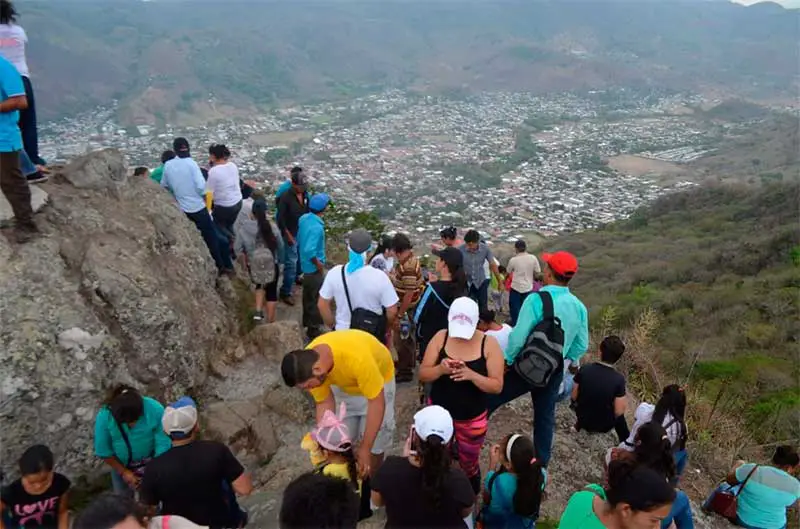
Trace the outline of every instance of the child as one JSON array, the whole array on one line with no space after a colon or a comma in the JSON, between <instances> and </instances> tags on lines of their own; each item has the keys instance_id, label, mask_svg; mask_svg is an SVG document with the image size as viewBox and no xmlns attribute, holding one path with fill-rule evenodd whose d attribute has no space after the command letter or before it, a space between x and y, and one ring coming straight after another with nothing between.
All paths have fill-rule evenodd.
<instances>
[{"instance_id":1,"label":"child","mask_svg":"<svg viewBox=\"0 0 800 529\"><path fill-rule=\"evenodd\" d=\"M490 458L490 465L493 470L489 471L485 479L484 504L481 514L481 523L485 529L531 529L535 527L546 479L546 472L534 455L534 447L531 439L523 435L515 434L504 438L500 444L492 447Z\"/></svg>"},{"instance_id":2,"label":"child","mask_svg":"<svg viewBox=\"0 0 800 529\"><path fill-rule=\"evenodd\" d=\"M311 459L318 473L346 480L351 483L355 491L361 495L361 509L359 520L367 519L372 514L369 503L370 494L368 481L362 483L359 478L350 434L347 425L344 421L346 409L345 404L341 403L338 417L332 411L326 411L316 429L310 433L310 439L304 438L301 446L310 452Z\"/></svg>"},{"instance_id":3,"label":"child","mask_svg":"<svg viewBox=\"0 0 800 529\"><path fill-rule=\"evenodd\" d=\"M68 529L68 491L71 485L70 480L61 474L53 472L54 458L49 448L43 445L36 445L27 449L20 458L19 465L21 477L3 489L0 495L0 507L3 512L3 526L7 527L5 522L10 522L11 528L26 528Z\"/></svg>"}]
</instances>

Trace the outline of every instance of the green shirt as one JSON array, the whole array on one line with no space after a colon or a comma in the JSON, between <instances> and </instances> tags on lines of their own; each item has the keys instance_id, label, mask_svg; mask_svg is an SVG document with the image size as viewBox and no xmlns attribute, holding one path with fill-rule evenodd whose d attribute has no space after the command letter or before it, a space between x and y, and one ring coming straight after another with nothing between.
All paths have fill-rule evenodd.
<instances>
[{"instance_id":1,"label":"green shirt","mask_svg":"<svg viewBox=\"0 0 800 529\"><path fill-rule=\"evenodd\" d=\"M154 181L160 184L162 179L164 167L163 163L162 165L153 170L150 174L150 178Z\"/></svg>"},{"instance_id":2,"label":"green shirt","mask_svg":"<svg viewBox=\"0 0 800 529\"><path fill-rule=\"evenodd\" d=\"M604 500L606 499L605 492L601 486L595 484L586 486L586 490L580 491L572 495L562 516L559 523L559 529L607 529L594 512L593 505L594 499L597 495Z\"/></svg>"}]
</instances>

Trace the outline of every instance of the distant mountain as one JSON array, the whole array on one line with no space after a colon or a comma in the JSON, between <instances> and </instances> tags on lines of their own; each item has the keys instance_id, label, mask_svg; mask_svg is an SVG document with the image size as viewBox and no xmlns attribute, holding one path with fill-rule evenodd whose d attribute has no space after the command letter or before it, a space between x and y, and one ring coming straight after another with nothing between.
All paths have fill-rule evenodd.
<instances>
[{"instance_id":1,"label":"distant mountain","mask_svg":"<svg viewBox=\"0 0 800 529\"><path fill-rule=\"evenodd\" d=\"M650 86L695 90L714 88L744 96L792 93L798 85L796 36L797 12L780 9L749 8L724 2L536 1L489 2L264 1L191 2L114 0L73 2L31 2L22 4L22 20L30 38L30 60L36 79L43 117L66 115L117 99L122 100L122 118L133 123L173 120L180 114L211 114L222 105L245 108L283 101L305 101L316 98L344 97L389 86L410 87L426 91L504 89L542 92L615 86Z\"/></svg>"}]
</instances>

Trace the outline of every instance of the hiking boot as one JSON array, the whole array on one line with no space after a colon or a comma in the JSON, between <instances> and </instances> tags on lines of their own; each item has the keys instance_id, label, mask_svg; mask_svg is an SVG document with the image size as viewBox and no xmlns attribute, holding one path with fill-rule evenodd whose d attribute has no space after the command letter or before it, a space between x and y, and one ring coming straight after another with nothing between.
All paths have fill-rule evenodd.
<instances>
[{"instance_id":1,"label":"hiking boot","mask_svg":"<svg viewBox=\"0 0 800 529\"><path fill-rule=\"evenodd\" d=\"M30 241L41 233L36 225L32 220L30 223L21 224L16 226L14 230L15 239L18 244L24 244Z\"/></svg>"},{"instance_id":2,"label":"hiking boot","mask_svg":"<svg viewBox=\"0 0 800 529\"><path fill-rule=\"evenodd\" d=\"M414 377L413 373L397 372L395 378L396 383L405 383L412 382Z\"/></svg>"},{"instance_id":3,"label":"hiking boot","mask_svg":"<svg viewBox=\"0 0 800 529\"><path fill-rule=\"evenodd\" d=\"M253 321L256 323L260 323L264 321L264 312L260 310L254 313L253 317Z\"/></svg>"},{"instance_id":4,"label":"hiking boot","mask_svg":"<svg viewBox=\"0 0 800 529\"><path fill-rule=\"evenodd\" d=\"M35 173L31 174L26 177L28 183L31 184L43 183L48 181L49 177L41 172L40 170Z\"/></svg>"},{"instance_id":5,"label":"hiking boot","mask_svg":"<svg viewBox=\"0 0 800 529\"><path fill-rule=\"evenodd\" d=\"M281 301L290 306L294 306L295 305L295 301L293 299L290 295L281 295L280 298Z\"/></svg>"},{"instance_id":6,"label":"hiking boot","mask_svg":"<svg viewBox=\"0 0 800 529\"><path fill-rule=\"evenodd\" d=\"M219 270L219 276L226 276L231 279L236 277L236 273L234 269L230 268L224 268Z\"/></svg>"}]
</instances>

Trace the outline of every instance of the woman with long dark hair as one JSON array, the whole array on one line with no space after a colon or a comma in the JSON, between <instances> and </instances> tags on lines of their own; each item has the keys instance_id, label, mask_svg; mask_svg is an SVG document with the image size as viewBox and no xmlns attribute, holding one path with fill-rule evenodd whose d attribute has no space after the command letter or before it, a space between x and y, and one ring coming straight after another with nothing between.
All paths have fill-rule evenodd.
<instances>
[{"instance_id":1,"label":"woman with long dark hair","mask_svg":"<svg viewBox=\"0 0 800 529\"><path fill-rule=\"evenodd\" d=\"M485 478L481 517L484 527L488 529L532 529L538 516L546 477L544 468L535 456L533 441L528 437L517 433L506 437L498 444L493 446L490 455L490 470Z\"/></svg>"},{"instance_id":2,"label":"woman with long dark hair","mask_svg":"<svg viewBox=\"0 0 800 529\"><path fill-rule=\"evenodd\" d=\"M14 65L22 78L27 102L27 108L20 111L19 125L22 136L25 151L33 164L41 171L46 164L44 160L40 157L38 149L38 134L34 91L26 58L26 47L28 40L26 33L22 27L17 24L18 14L12 2L8 0L0 0L0 53L3 57ZM44 180L40 176L36 176L40 180Z\"/></svg>"},{"instance_id":3,"label":"woman with long dark hair","mask_svg":"<svg viewBox=\"0 0 800 529\"><path fill-rule=\"evenodd\" d=\"M387 527L441 527L457 529L464 529L464 519L471 516L475 498L471 485L462 471L451 466L451 443L454 432L453 420L445 409L439 406L428 406L415 414L412 428L406 446L405 457L389 457L378 470L372 482L372 501L375 506L386 506Z\"/></svg>"},{"instance_id":4,"label":"woman with long dark hair","mask_svg":"<svg viewBox=\"0 0 800 529\"><path fill-rule=\"evenodd\" d=\"M255 288L255 309L253 320L257 323L266 322L271 323L275 321L278 298L278 284L280 273L279 263L282 249L282 238L277 236L278 230L272 221L267 216L267 202L262 198L253 202L251 212L246 218L240 220L236 226L236 250L244 256L245 265L249 271L251 280Z\"/></svg>"},{"instance_id":5,"label":"woman with long dark hair","mask_svg":"<svg viewBox=\"0 0 800 529\"><path fill-rule=\"evenodd\" d=\"M157 400L141 395L135 388L121 383L111 390L96 417L94 443L95 455L103 460L112 470L112 485L115 492L133 496L134 490L138 487L146 465L151 459L169 450L171 446L171 439L163 432L162 421L164 408Z\"/></svg>"},{"instance_id":6,"label":"woman with long dark hair","mask_svg":"<svg viewBox=\"0 0 800 529\"><path fill-rule=\"evenodd\" d=\"M375 251L367 262L373 267L383 271L388 274L393 270L395 262L393 250L393 238L387 235L383 235Z\"/></svg>"},{"instance_id":7,"label":"woman with long dark hair","mask_svg":"<svg viewBox=\"0 0 800 529\"><path fill-rule=\"evenodd\" d=\"M235 238L234 227L238 214L241 209L243 199L240 176L237 166L230 160L231 154L228 148L220 143L209 146L209 168L206 190L212 197L212 214L214 222L217 226L229 240L233 246Z\"/></svg>"}]
</instances>

